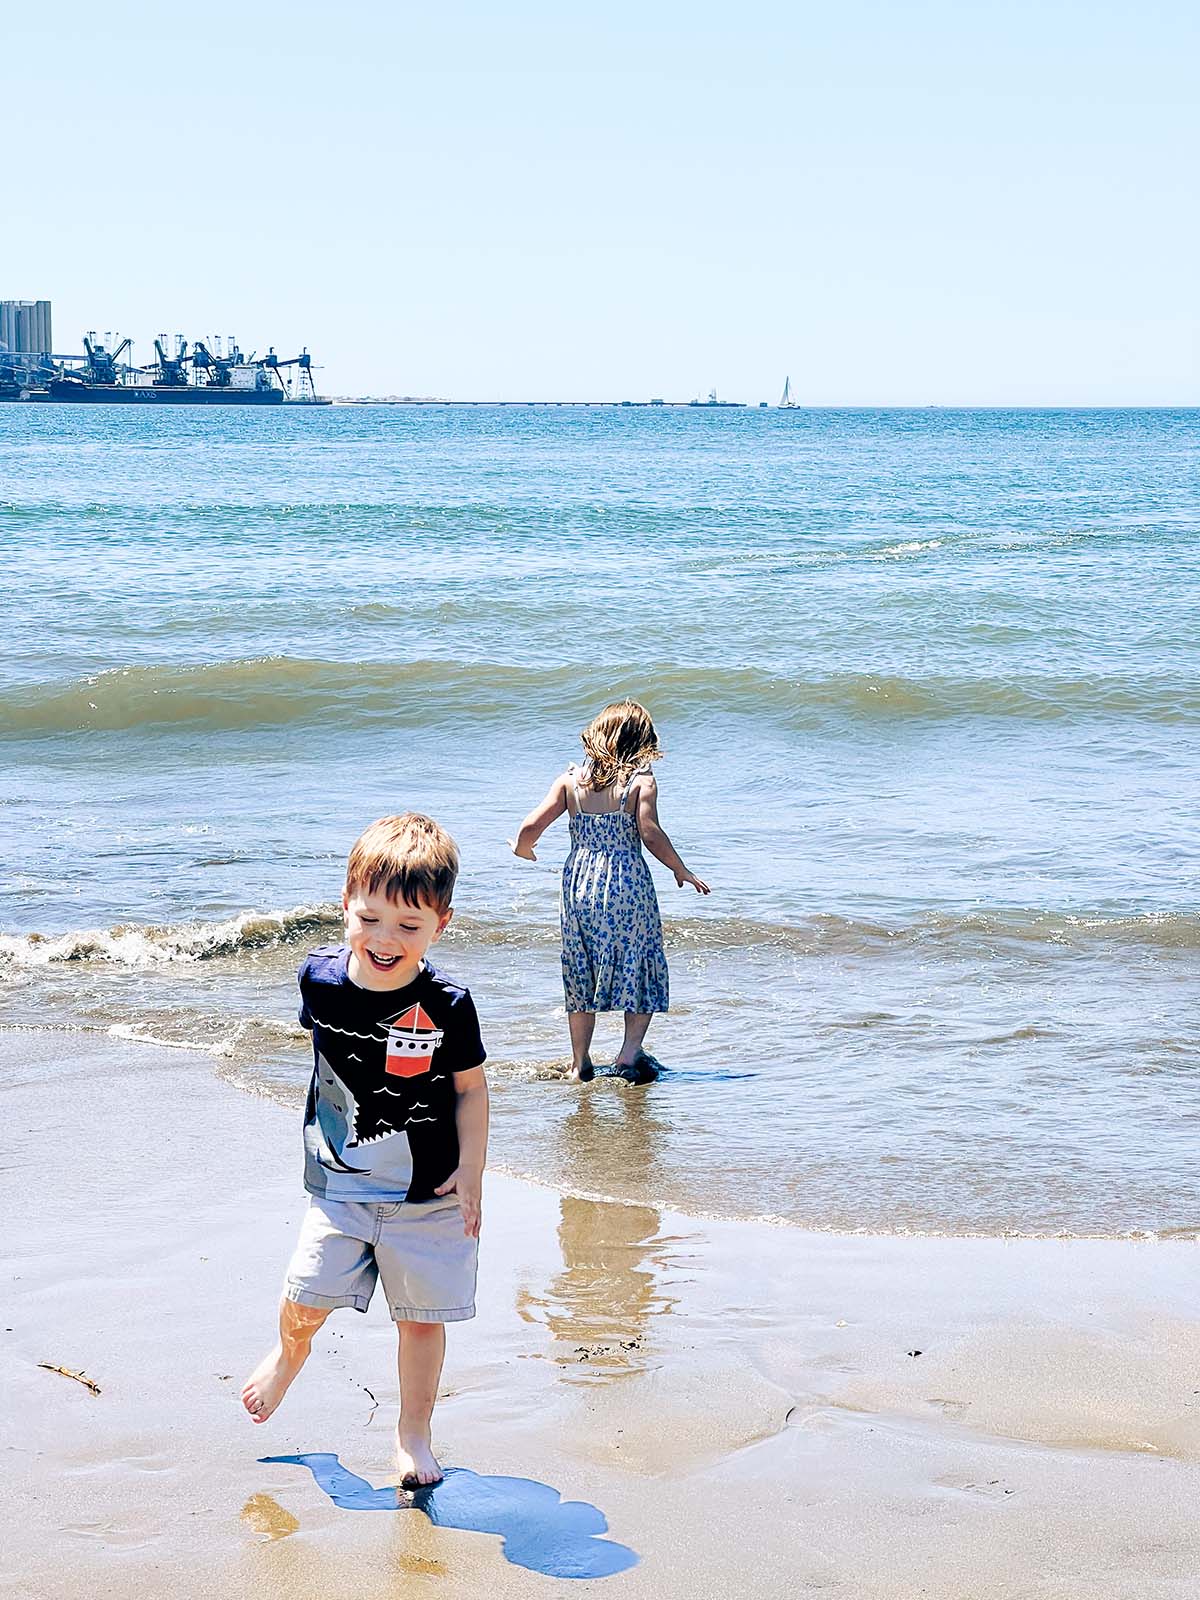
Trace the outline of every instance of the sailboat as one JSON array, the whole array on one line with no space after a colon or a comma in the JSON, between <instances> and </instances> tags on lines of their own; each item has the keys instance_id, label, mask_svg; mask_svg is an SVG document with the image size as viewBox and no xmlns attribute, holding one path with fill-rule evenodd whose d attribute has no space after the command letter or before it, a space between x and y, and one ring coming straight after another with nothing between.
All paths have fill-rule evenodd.
<instances>
[{"instance_id":1,"label":"sailboat","mask_svg":"<svg viewBox=\"0 0 1200 1600\"><path fill-rule=\"evenodd\" d=\"M793 409L797 408L796 402L791 398L790 383L790 377L785 377L785 382L778 408L783 409Z\"/></svg>"}]
</instances>

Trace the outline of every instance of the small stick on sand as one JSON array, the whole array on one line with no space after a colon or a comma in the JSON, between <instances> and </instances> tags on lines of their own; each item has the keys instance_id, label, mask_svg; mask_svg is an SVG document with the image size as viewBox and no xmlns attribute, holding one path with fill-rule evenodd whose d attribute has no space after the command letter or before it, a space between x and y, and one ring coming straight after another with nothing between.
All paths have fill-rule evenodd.
<instances>
[{"instance_id":1,"label":"small stick on sand","mask_svg":"<svg viewBox=\"0 0 1200 1600\"><path fill-rule=\"evenodd\" d=\"M81 1383L95 1395L100 1395L101 1390L98 1384L87 1376L81 1371L76 1371L63 1366L45 1362L39 1362L38 1367L52 1371Z\"/></svg>"}]
</instances>

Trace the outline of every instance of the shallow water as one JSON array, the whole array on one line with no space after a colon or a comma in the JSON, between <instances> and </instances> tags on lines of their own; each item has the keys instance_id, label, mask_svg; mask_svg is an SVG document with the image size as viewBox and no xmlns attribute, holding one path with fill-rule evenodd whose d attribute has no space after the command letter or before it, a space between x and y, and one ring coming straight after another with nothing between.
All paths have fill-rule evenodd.
<instances>
[{"instance_id":1,"label":"shallow water","mask_svg":"<svg viewBox=\"0 0 1200 1600\"><path fill-rule=\"evenodd\" d=\"M290 978L302 950L334 935L342 857L360 826L386 810L424 808L449 825L464 851L456 924L439 954L476 992L494 1065L497 1163L579 1192L834 1228L1095 1233L1191 1230L1200 1223L1194 1185L1198 837L1192 813L1198 769L1196 412L757 412L383 408L198 416L0 405L0 526L7 535L6 644L0 679L0 813L7 824L0 911L3 1018L21 1027L106 1030L191 1043L236 1081L298 1100L307 1069ZM577 747L577 729L606 698L628 692L648 701L669 753L658 769L665 825L715 893L704 902L657 869L676 1007L648 1039L665 1072L647 1091L603 1080L584 1093L559 1081L566 1044L558 976L556 891L566 829L547 834L536 867L512 861L503 839Z\"/></svg>"}]
</instances>

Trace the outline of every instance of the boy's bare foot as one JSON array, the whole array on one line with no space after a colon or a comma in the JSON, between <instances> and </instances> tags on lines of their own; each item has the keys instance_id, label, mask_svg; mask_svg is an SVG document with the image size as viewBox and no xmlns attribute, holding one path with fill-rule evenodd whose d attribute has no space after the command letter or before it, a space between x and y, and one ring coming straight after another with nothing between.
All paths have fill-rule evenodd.
<instances>
[{"instance_id":1,"label":"boy's bare foot","mask_svg":"<svg viewBox=\"0 0 1200 1600\"><path fill-rule=\"evenodd\" d=\"M441 1482L443 1477L442 1471L431 1449L430 1439L426 1434L397 1430L397 1465L401 1474L401 1487L407 1489L431 1485Z\"/></svg>"},{"instance_id":2,"label":"boy's bare foot","mask_svg":"<svg viewBox=\"0 0 1200 1600\"><path fill-rule=\"evenodd\" d=\"M292 1360L288 1359L281 1344L277 1344L255 1370L240 1391L242 1402L255 1424L265 1422L277 1407L307 1358L307 1350Z\"/></svg>"},{"instance_id":3,"label":"boy's bare foot","mask_svg":"<svg viewBox=\"0 0 1200 1600\"><path fill-rule=\"evenodd\" d=\"M585 1082L592 1081L595 1075L594 1066L589 1056L584 1059L583 1063L578 1066L572 1065L567 1077L573 1081Z\"/></svg>"}]
</instances>

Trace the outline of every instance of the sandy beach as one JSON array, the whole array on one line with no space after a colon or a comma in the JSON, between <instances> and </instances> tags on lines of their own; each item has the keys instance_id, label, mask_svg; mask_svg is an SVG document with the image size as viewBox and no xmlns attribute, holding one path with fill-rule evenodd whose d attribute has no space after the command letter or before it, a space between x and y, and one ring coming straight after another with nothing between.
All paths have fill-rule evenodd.
<instances>
[{"instance_id":1,"label":"sandy beach","mask_svg":"<svg viewBox=\"0 0 1200 1600\"><path fill-rule=\"evenodd\" d=\"M477 1320L454 1329L434 1434L444 1464L482 1475L530 1479L600 1509L611 1541L637 1554L628 1570L578 1583L506 1561L499 1535L436 1526L418 1509L371 1515L338 1507L302 1465L259 1463L262 1456L326 1451L373 1486L387 1485L396 1394L392 1333L383 1310L337 1316L276 1419L255 1429L239 1408L236 1389L270 1337L277 1286L303 1208L296 1115L216 1079L207 1058L75 1034L49 1095L38 1071L6 1088L11 1236L4 1295L6 1565L2 1593L32 1600L117 1597L500 1596L606 1589L620 1595L823 1594L894 1599L982 1596L1123 1600L1196 1594L1200 1564L1194 1507L1200 1488L1200 1348L1192 1243L848 1237L686 1217L645 1207L598 1204L490 1175ZM9 1055L32 1064L46 1036L7 1030ZM38 1363L86 1370L100 1395Z\"/></svg>"}]
</instances>

